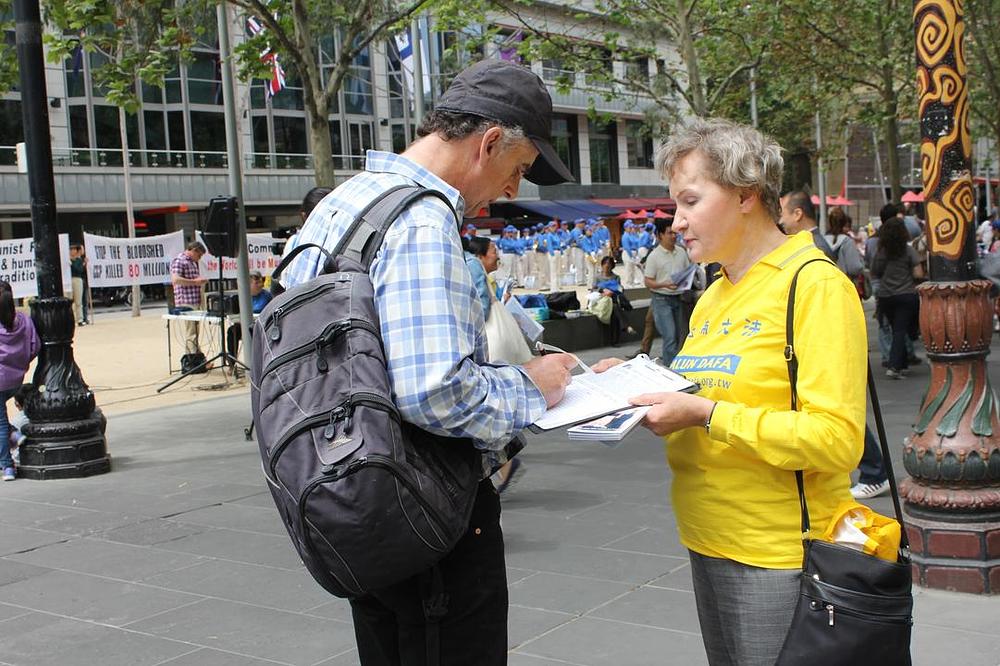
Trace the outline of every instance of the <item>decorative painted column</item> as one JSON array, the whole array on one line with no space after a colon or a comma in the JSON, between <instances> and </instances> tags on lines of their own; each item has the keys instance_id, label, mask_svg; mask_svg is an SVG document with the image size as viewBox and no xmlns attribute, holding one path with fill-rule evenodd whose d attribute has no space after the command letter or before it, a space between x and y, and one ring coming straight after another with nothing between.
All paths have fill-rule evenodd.
<instances>
[{"instance_id":1,"label":"decorative painted column","mask_svg":"<svg viewBox=\"0 0 1000 666\"><path fill-rule=\"evenodd\" d=\"M72 346L74 320L71 301L63 296L57 235L55 194L40 15L38 0L15 0L16 42L22 100L22 114L28 163L28 175L38 297L31 305L32 318L43 344L32 382L36 389L25 398L25 412L31 421L23 429L26 439L21 446L17 476L32 479L53 479L86 476L110 471L110 458L107 453L104 432L105 421L74 360Z\"/></svg>"},{"instance_id":2,"label":"decorative painted column","mask_svg":"<svg viewBox=\"0 0 1000 666\"><path fill-rule=\"evenodd\" d=\"M930 258L930 280L920 286L920 327L931 369L930 385L922 400L913 432L904 442L904 466L910 477L899 485L906 509L916 582L924 586L976 593L1000 593L1000 427L996 399L988 377L986 361L991 339L993 306L989 282L978 278L973 216L974 192L971 177L971 146L962 0L916 0L914 4L922 164Z\"/></svg>"}]
</instances>

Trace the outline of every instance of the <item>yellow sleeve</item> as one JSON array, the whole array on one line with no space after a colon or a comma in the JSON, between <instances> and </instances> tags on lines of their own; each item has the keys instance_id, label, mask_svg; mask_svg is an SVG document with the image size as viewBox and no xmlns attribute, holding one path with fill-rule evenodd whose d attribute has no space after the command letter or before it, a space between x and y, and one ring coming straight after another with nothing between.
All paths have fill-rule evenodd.
<instances>
[{"instance_id":1,"label":"yellow sleeve","mask_svg":"<svg viewBox=\"0 0 1000 666\"><path fill-rule=\"evenodd\" d=\"M793 411L788 407L759 407L722 401L717 404L711 419L710 436L780 469L849 472L857 466L862 453L866 410L867 342L863 311L855 289L843 275L819 275L808 281L804 279L811 269L818 273L823 268L810 266L802 272L796 294L793 343L799 363L797 386L800 411Z\"/></svg>"}]
</instances>

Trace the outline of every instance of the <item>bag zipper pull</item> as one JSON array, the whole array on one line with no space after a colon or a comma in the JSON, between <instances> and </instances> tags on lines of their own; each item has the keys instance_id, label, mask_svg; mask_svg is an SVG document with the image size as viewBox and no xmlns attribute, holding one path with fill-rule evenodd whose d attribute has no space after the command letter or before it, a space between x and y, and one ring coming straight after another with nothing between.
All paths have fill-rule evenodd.
<instances>
[{"instance_id":1,"label":"bag zipper pull","mask_svg":"<svg viewBox=\"0 0 1000 666\"><path fill-rule=\"evenodd\" d=\"M832 604L827 604L826 609L828 611L829 621L829 626L832 627L834 626L834 608Z\"/></svg>"},{"instance_id":2,"label":"bag zipper pull","mask_svg":"<svg viewBox=\"0 0 1000 666\"><path fill-rule=\"evenodd\" d=\"M326 427L324 428L323 435L327 440L331 440L335 437L336 431L335 423L344 412L344 408L338 407L331 411L330 416L330 420Z\"/></svg>"},{"instance_id":3,"label":"bag zipper pull","mask_svg":"<svg viewBox=\"0 0 1000 666\"><path fill-rule=\"evenodd\" d=\"M283 312L283 307L277 307L272 314L272 327L269 333L269 337L272 342L277 342L280 340L281 334L279 323L281 315Z\"/></svg>"},{"instance_id":4,"label":"bag zipper pull","mask_svg":"<svg viewBox=\"0 0 1000 666\"><path fill-rule=\"evenodd\" d=\"M317 356L316 366L319 372L324 373L328 371L328 363L323 354L324 341L321 339L315 341L315 349Z\"/></svg>"}]
</instances>

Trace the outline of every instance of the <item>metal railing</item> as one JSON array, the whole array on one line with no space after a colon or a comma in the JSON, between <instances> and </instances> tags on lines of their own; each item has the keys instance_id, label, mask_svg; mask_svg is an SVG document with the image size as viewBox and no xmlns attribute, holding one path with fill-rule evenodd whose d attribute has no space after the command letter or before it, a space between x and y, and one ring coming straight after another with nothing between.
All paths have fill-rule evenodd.
<instances>
[{"instance_id":1,"label":"metal railing","mask_svg":"<svg viewBox=\"0 0 1000 666\"><path fill-rule=\"evenodd\" d=\"M228 169L228 155L221 151L186 151L129 149L129 166L135 167L181 169ZM81 167L121 167L123 150L114 148L53 148L53 165L58 166ZM289 153L262 153L255 152L243 154L244 169L290 170L314 170L314 158L312 154ZM334 168L344 170L360 170L364 168L365 155L352 155L334 154ZM0 166L12 166L16 164L16 146L0 146Z\"/></svg>"}]
</instances>

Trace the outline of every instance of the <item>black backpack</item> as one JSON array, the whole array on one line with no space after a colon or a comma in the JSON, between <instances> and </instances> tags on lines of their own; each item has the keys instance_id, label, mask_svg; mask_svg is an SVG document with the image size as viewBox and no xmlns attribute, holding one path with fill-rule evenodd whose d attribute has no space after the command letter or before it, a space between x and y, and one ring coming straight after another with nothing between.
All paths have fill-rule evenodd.
<instances>
[{"instance_id":1,"label":"black backpack","mask_svg":"<svg viewBox=\"0 0 1000 666\"><path fill-rule=\"evenodd\" d=\"M482 471L481 457L469 439L440 438L403 421L393 402L369 269L389 227L404 208L418 198L433 195L447 201L442 193L413 186L399 186L376 198L354 221L332 254L310 243L296 247L276 268L273 281L299 252L311 247L320 249L327 257L320 275L275 297L259 315L252 332L251 407L265 475L282 520L305 566L320 585L337 597L356 597L387 586L432 568L466 532Z\"/></svg>"}]
</instances>

